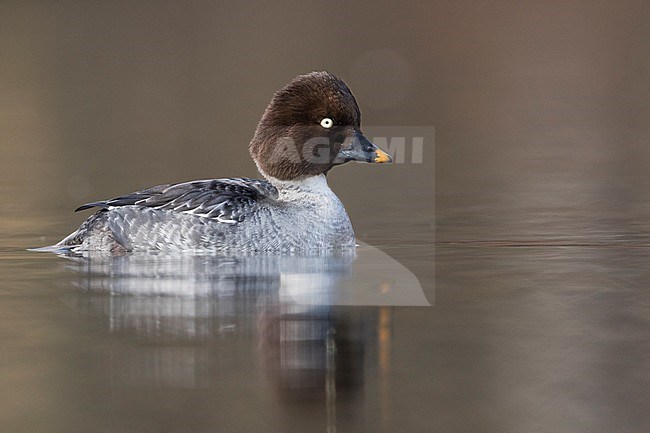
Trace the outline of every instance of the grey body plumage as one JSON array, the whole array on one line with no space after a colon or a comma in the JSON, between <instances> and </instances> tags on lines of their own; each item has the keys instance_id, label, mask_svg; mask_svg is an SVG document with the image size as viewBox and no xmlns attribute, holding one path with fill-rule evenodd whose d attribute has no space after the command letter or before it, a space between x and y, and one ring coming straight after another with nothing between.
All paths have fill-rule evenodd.
<instances>
[{"instance_id":1,"label":"grey body plumage","mask_svg":"<svg viewBox=\"0 0 650 433\"><path fill-rule=\"evenodd\" d=\"M59 247L73 251L100 250L115 252L144 250L249 252L256 251L280 253L298 251L354 247L354 233L349 219L341 202L327 186L324 175L305 180L282 182L279 190L266 181L254 179L220 179L159 186L123 197L82 206L81 210L94 206L101 207L100 211L87 220L78 230L59 243Z\"/></svg>"}]
</instances>

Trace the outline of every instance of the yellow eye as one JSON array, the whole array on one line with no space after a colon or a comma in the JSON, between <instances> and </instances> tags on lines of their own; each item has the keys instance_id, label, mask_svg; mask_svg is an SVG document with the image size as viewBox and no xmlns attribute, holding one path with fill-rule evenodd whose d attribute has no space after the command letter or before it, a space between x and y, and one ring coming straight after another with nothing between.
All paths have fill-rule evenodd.
<instances>
[{"instance_id":1,"label":"yellow eye","mask_svg":"<svg viewBox=\"0 0 650 433\"><path fill-rule=\"evenodd\" d=\"M328 118L323 118L320 123L321 126L328 129L332 127L334 123L332 119Z\"/></svg>"}]
</instances>

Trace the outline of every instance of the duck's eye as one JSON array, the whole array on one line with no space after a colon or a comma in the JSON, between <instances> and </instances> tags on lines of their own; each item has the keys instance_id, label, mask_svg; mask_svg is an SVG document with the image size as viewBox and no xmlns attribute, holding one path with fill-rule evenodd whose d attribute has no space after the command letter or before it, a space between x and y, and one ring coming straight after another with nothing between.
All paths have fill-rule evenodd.
<instances>
[{"instance_id":1,"label":"duck's eye","mask_svg":"<svg viewBox=\"0 0 650 433\"><path fill-rule=\"evenodd\" d=\"M328 129L332 127L334 123L332 119L330 118L323 118L320 123L321 126Z\"/></svg>"}]
</instances>

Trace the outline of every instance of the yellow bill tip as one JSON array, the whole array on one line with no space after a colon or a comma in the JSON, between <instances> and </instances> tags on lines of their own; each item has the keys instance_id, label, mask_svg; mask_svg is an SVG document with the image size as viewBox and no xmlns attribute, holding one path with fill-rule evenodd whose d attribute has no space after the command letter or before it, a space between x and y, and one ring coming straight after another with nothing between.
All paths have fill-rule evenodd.
<instances>
[{"instance_id":1,"label":"yellow bill tip","mask_svg":"<svg viewBox=\"0 0 650 433\"><path fill-rule=\"evenodd\" d=\"M375 150L376 156L374 160L375 163L391 163L392 159L390 155L380 149Z\"/></svg>"}]
</instances>

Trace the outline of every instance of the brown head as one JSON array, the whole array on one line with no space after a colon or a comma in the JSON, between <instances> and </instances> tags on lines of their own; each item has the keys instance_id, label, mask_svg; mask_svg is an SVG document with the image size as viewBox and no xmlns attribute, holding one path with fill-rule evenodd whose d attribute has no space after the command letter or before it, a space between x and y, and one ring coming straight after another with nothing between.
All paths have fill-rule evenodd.
<instances>
[{"instance_id":1,"label":"brown head","mask_svg":"<svg viewBox=\"0 0 650 433\"><path fill-rule=\"evenodd\" d=\"M326 173L334 166L350 161L377 162L391 162L391 158L364 137L360 129L361 114L357 103L348 86L339 78L327 72L314 72L296 77L284 88L276 92L261 119L249 147L250 152L263 174L282 180L294 180Z\"/></svg>"}]
</instances>

